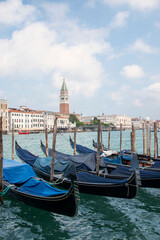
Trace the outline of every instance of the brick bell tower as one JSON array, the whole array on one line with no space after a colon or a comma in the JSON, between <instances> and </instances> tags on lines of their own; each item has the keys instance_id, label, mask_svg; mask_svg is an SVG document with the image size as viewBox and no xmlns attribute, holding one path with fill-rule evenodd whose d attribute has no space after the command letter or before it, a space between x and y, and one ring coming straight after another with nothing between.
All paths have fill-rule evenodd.
<instances>
[{"instance_id":1,"label":"brick bell tower","mask_svg":"<svg viewBox=\"0 0 160 240\"><path fill-rule=\"evenodd\" d=\"M64 77L63 80L63 82L60 93L60 114L63 114L68 115L69 113L69 97L67 88Z\"/></svg>"}]
</instances>

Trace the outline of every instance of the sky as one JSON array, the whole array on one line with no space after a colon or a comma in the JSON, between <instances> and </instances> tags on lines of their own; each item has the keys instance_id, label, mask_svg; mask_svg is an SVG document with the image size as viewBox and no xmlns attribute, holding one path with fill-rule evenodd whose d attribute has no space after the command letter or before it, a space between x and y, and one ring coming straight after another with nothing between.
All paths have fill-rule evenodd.
<instances>
[{"instance_id":1,"label":"sky","mask_svg":"<svg viewBox=\"0 0 160 240\"><path fill-rule=\"evenodd\" d=\"M118 114L133 117L139 117L146 118L147 114L153 120L160 119L160 0L57 0L0 0L0 99L7 99L9 107L19 108L20 105L25 105L32 109L40 110L59 111L59 101L60 89L64 78L65 78L69 94L69 103L70 113L75 112L84 116L97 115L105 114L106 115Z\"/></svg>"}]
</instances>

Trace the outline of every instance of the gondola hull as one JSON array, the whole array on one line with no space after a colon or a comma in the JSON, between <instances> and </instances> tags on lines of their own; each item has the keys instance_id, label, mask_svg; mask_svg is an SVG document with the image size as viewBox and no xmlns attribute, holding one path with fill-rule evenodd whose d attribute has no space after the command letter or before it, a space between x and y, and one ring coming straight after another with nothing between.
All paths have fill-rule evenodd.
<instances>
[{"instance_id":1,"label":"gondola hull","mask_svg":"<svg viewBox=\"0 0 160 240\"><path fill-rule=\"evenodd\" d=\"M134 172L125 184L114 184L116 185L110 184L106 184L92 183L77 181L79 192L82 193L91 194L95 195L113 197L126 198L130 199L136 197L136 196L138 192L138 185L136 179L136 173ZM71 183L69 179L65 178L64 178L62 182L60 180L58 185L68 190ZM41 172L40 172L34 168L34 170L37 174L40 178L41 177L47 181L49 181L50 176L45 173ZM59 180L58 176L54 175L54 181L58 181Z\"/></svg>"},{"instance_id":2,"label":"gondola hull","mask_svg":"<svg viewBox=\"0 0 160 240\"><path fill-rule=\"evenodd\" d=\"M47 197L43 197L30 194L26 193L21 193L23 192L18 191L18 189L14 184L10 189L7 194L21 201L22 201L28 205L47 211L63 215L71 217L73 217L77 215L77 202L74 195L74 188L70 188L70 190L65 194L55 196ZM5 181L4 182L4 187L10 186L9 185L9 183Z\"/></svg>"},{"instance_id":3,"label":"gondola hull","mask_svg":"<svg viewBox=\"0 0 160 240\"><path fill-rule=\"evenodd\" d=\"M140 173L141 185L139 187L156 188L160 188L160 168L153 168L147 167L149 168L140 168L139 173ZM129 171L130 167L130 166L119 165L110 163L108 165L108 169L112 177L114 177L114 173L113 175L114 170L115 170L120 167L126 168L126 170L128 169ZM119 175L117 170L116 172L116 176L118 176L124 179L125 178L130 175L129 174L128 172L126 176L124 173L123 175L121 171L120 171Z\"/></svg>"},{"instance_id":4,"label":"gondola hull","mask_svg":"<svg viewBox=\"0 0 160 240\"><path fill-rule=\"evenodd\" d=\"M84 193L90 194L103 196L114 197L131 199L135 197L137 197L136 196L138 192L138 186L136 182L136 178L135 173L133 173L128 181L124 184L114 184L116 185L108 184L90 183L86 182L82 182L78 181L79 192ZM68 185L70 183L66 181L66 185Z\"/></svg>"}]
</instances>

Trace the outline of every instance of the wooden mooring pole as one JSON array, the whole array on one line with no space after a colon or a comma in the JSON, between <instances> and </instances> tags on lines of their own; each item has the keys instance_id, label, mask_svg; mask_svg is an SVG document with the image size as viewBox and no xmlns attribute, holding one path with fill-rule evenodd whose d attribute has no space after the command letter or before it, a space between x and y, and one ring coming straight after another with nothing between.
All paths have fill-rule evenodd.
<instances>
[{"instance_id":1,"label":"wooden mooring pole","mask_svg":"<svg viewBox=\"0 0 160 240\"><path fill-rule=\"evenodd\" d=\"M157 126L156 128L156 138L157 150L157 157L159 157L159 152L158 143L158 139L157 130Z\"/></svg>"},{"instance_id":2,"label":"wooden mooring pole","mask_svg":"<svg viewBox=\"0 0 160 240\"><path fill-rule=\"evenodd\" d=\"M3 132L2 121L2 117L0 117L0 192L3 192ZM3 197L0 197L0 202L3 203Z\"/></svg>"},{"instance_id":3,"label":"wooden mooring pole","mask_svg":"<svg viewBox=\"0 0 160 240\"><path fill-rule=\"evenodd\" d=\"M45 131L46 145L46 157L48 157L48 132L47 125Z\"/></svg>"},{"instance_id":4,"label":"wooden mooring pole","mask_svg":"<svg viewBox=\"0 0 160 240\"><path fill-rule=\"evenodd\" d=\"M120 151L122 151L122 124L120 124Z\"/></svg>"},{"instance_id":5,"label":"wooden mooring pole","mask_svg":"<svg viewBox=\"0 0 160 240\"><path fill-rule=\"evenodd\" d=\"M76 134L77 130L75 126L74 131L74 155L76 155Z\"/></svg>"},{"instance_id":6,"label":"wooden mooring pole","mask_svg":"<svg viewBox=\"0 0 160 240\"><path fill-rule=\"evenodd\" d=\"M145 156L145 124L143 122L143 153Z\"/></svg>"},{"instance_id":7,"label":"wooden mooring pole","mask_svg":"<svg viewBox=\"0 0 160 240\"><path fill-rule=\"evenodd\" d=\"M149 150L148 137L148 122L146 125L146 136L147 146L147 150L146 148L147 153L146 154L148 155Z\"/></svg>"},{"instance_id":8,"label":"wooden mooring pole","mask_svg":"<svg viewBox=\"0 0 160 240\"><path fill-rule=\"evenodd\" d=\"M110 134L111 128L109 126L108 137L108 151L110 148Z\"/></svg>"},{"instance_id":9,"label":"wooden mooring pole","mask_svg":"<svg viewBox=\"0 0 160 240\"><path fill-rule=\"evenodd\" d=\"M135 136L136 138L135 133L135 129L133 123L132 126L132 148L133 152L137 151L135 149Z\"/></svg>"},{"instance_id":10,"label":"wooden mooring pole","mask_svg":"<svg viewBox=\"0 0 160 240\"><path fill-rule=\"evenodd\" d=\"M151 126L149 126L149 146L148 155L151 156Z\"/></svg>"},{"instance_id":11,"label":"wooden mooring pole","mask_svg":"<svg viewBox=\"0 0 160 240\"><path fill-rule=\"evenodd\" d=\"M157 153L156 149L157 151L157 135L156 137L157 133L157 126L155 121L154 123L154 158L155 158L158 156L156 155Z\"/></svg>"},{"instance_id":12,"label":"wooden mooring pole","mask_svg":"<svg viewBox=\"0 0 160 240\"><path fill-rule=\"evenodd\" d=\"M100 156L100 120L98 120L98 124L97 139L97 155L96 170L96 174L98 175L99 174L99 170Z\"/></svg>"},{"instance_id":13,"label":"wooden mooring pole","mask_svg":"<svg viewBox=\"0 0 160 240\"><path fill-rule=\"evenodd\" d=\"M103 127L101 123L100 125L100 130L101 142L100 140L101 147L100 145L100 149L103 153L103 135L102 137L103 133L102 129Z\"/></svg>"},{"instance_id":14,"label":"wooden mooring pole","mask_svg":"<svg viewBox=\"0 0 160 240\"><path fill-rule=\"evenodd\" d=\"M14 160L14 122L12 122L12 160Z\"/></svg>"},{"instance_id":15,"label":"wooden mooring pole","mask_svg":"<svg viewBox=\"0 0 160 240\"><path fill-rule=\"evenodd\" d=\"M134 132L132 131L130 136L131 138L131 158L133 158L133 143L134 139L133 141L134 137Z\"/></svg>"},{"instance_id":16,"label":"wooden mooring pole","mask_svg":"<svg viewBox=\"0 0 160 240\"><path fill-rule=\"evenodd\" d=\"M57 118L55 118L54 124L53 139L52 155L51 166L50 181L52 184L53 182L54 169L55 157L55 153L56 139L57 125Z\"/></svg>"}]
</instances>

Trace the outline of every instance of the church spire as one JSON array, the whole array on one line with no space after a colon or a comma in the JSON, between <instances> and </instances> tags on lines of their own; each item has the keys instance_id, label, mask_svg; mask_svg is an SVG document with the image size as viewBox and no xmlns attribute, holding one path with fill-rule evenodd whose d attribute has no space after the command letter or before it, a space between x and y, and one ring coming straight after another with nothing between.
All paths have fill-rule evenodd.
<instances>
[{"instance_id":1,"label":"church spire","mask_svg":"<svg viewBox=\"0 0 160 240\"><path fill-rule=\"evenodd\" d=\"M67 91L68 93L67 87L65 82L65 78L63 78L63 83L61 89L61 91Z\"/></svg>"}]
</instances>

